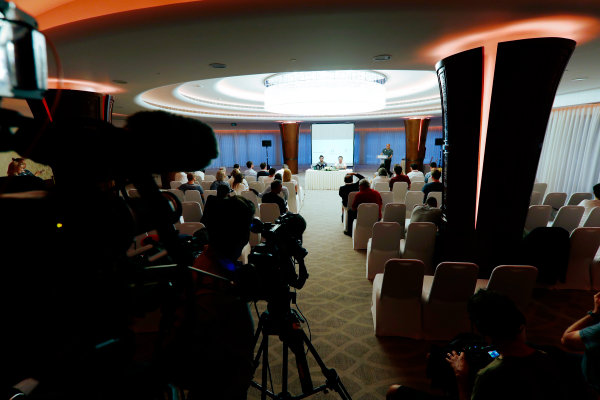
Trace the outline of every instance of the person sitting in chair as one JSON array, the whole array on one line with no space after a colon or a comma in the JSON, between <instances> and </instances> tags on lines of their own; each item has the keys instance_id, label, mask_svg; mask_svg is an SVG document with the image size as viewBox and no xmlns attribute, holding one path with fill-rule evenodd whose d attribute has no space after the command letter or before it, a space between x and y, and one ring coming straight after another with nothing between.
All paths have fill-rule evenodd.
<instances>
[{"instance_id":1,"label":"person sitting in chair","mask_svg":"<svg viewBox=\"0 0 600 400\"><path fill-rule=\"evenodd\" d=\"M327 163L324 161L324 157L325 156L321 155L319 157L319 162L316 163L314 167L314 169L319 170L321 170L327 167Z\"/></svg>"}]
</instances>

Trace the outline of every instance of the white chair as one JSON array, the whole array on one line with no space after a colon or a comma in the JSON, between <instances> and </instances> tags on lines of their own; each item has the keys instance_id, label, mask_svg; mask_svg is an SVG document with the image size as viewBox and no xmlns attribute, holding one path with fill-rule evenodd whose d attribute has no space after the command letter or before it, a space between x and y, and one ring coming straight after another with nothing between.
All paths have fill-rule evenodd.
<instances>
[{"instance_id":1,"label":"white chair","mask_svg":"<svg viewBox=\"0 0 600 400\"><path fill-rule=\"evenodd\" d=\"M541 193L536 191L533 191L530 197L530 205L540 205L540 204L542 201L543 197Z\"/></svg>"},{"instance_id":2,"label":"white chair","mask_svg":"<svg viewBox=\"0 0 600 400\"><path fill-rule=\"evenodd\" d=\"M368 239L367 247L366 276L368 280L373 280L376 274L383 273L386 261L393 258L400 258L399 248L399 244L402 237L402 230L400 225L396 222L377 222L373 225L372 232L372 237Z\"/></svg>"},{"instance_id":3,"label":"white chair","mask_svg":"<svg viewBox=\"0 0 600 400\"><path fill-rule=\"evenodd\" d=\"M584 227L600 227L600 207L594 207L590 212L587 217L582 223L583 228Z\"/></svg>"},{"instance_id":4,"label":"white chair","mask_svg":"<svg viewBox=\"0 0 600 400\"><path fill-rule=\"evenodd\" d=\"M204 181L211 181L211 182L215 180L216 180L216 176L214 175L207 175L205 174L203 182Z\"/></svg>"},{"instance_id":5,"label":"white chair","mask_svg":"<svg viewBox=\"0 0 600 400\"><path fill-rule=\"evenodd\" d=\"M423 204L424 193L421 191L407 191L405 200L406 208L406 219L410 220L411 215L413 210L415 206Z\"/></svg>"},{"instance_id":6,"label":"white chair","mask_svg":"<svg viewBox=\"0 0 600 400\"><path fill-rule=\"evenodd\" d=\"M548 224L552 210L552 207L549 205L531 205L528 210L524 228L525 232L527 233L538 227L546 227Z\"/></svg>"},{"instance_id":7,"label":"white chair","mask_svg":"<svg viewBox=\"0 0 600 400\"><path fill-rule=\"evenodd\" d=\"M197 190L186 190L184 193L184 201L194 201L199 202L202 206L202 197L201 193Z\"/></svg>"},{"instance_id":8,"label":"white chair","mask_svg":"<svg viewBox=\"0 0 600 400\"><path fill-rule=\"evenodd\" d=\"M167 190L175 195L176 195L179 200L179 201L183 203L185 201L184 197L184 193L182 190L176 189L169 189Z\"/></svg>"},{"instance_id":9,"label":"white chair","mask_svg":"<svg viewBox=\"0 0 600 400\"><path fill-rule=\"evenodd\" d=\"M177 181L171 181L170 184L170 188L173 189L178 189L180 185L181 186L183 182Z\"/></svg>"},{"instance_id":10,"label":"white chair","mask_svg":"<svg viewBox=\"0 0 600 400\"><path fill-rule=\"evenodd\" d=\"M260 176L259 178L258 176L258 181L264 184L265 179L269 178L267 177L269 176Z\"/></svg>"},{"instance_id":11,"label":"white chair","mask_svg":"<svg viewBox=\"0 0 600 400\"><path fill-rule=\"evenodd\" d=\"M205 192L210 189L211 186L214 181L214 180L209 181L205 180L201 182L200 183L200 184Z\"/></svg>"},{"instance_id":12,"label":"white chair","mask_svg":"<svg viewBox=\"0 0 600 400\"><path fill-rule=\"evenodd\" d=\"M244 264L248 264L248 257L252 250L250 243L247 243L242 250L242 251L238 259L238 261L239 261Z\"/></svg>"},{"instance_id":13,"label":"white chair","mask_svg":"<svg viewBox=\"0 0 600 400\"><path fill-rule=\"evenodd\" d=\"M293 213L298 213L299 211L299 202L297 194L296 195L295 184L292 182L283 182L283 185L287 188L289 193L287 202L289 211Z\"/></svg>"},{"instance_id":14,"label":"white chair","mask_svg":"<svg viewBox=\"0 0 600 400\"><path fill-rule=\"evenodd\" d=\"M379 192L385 191L389 191L389 182L376 182L373 188L375 190Z\"/></svg>"},{"instance_id":15,"label":"white chair","mask_svg":"<svg viewBox=\"0 0 600 400\"><path fill-rule=\"evenodd\" d=\"M258 197L254 192L250 191L241 191L241 196L249 200L254 204L255 208L255 216L259 214L259 204Z\"/></svg>"},{"instance_id":16,"label":"white chair","mask_svg":"<svg viewBox=\"0 0 600 400\"><path fill-rule=\"evenodd\" d=\"M591 193L583 192L579 192L575 193L572 193L567 202L567 205L579 205L580 202L584 200L589 200L593 199L593 195Z\"/></svg>"},{"instance_id":17,"label":"white chair","mask_svg":"<svg viewBox=\"0 0 600 400\"><path fill-rule=\"evenodd\" d=\"M429 192L427 196L427 198L433 197L436 198L437 204L437 208L440 208L442 204L442 192Z\"/></svg>"},{"instance_id":18,"label":"white chair","mask_svg":"<svg viewBox=\"0 0 600 400\"><path fill-rule=\"evenodd\" d=\"M559 210L554 220L549 226L556 227L560 227L565 229L570 233L579 226L582 217L585 210L585 208L581 206L562 206Z\"/></svg>"},{"instance_id":19,"label":"white chair","mask_svg":"<svg viewBox=\"0 0 600 400\"><path fill-rule=\"evenodd\" d=\"M485 289L494 291L505 295L511 299L515 304L523 310L528 306L532 298L532 293L535 286L538 273L537 267L525 265L500 265L493 269L489 279L478 279L476 285L475 292L480 289Z\"/></svg>"},{"instance_id":20,"label":"white chair","mask_svg":"<svg viewBox=\"0 0 600 400\"><path fill-rule=\"evenodd\" d=\"M203 195L204 195L205 201L205 203L209 196L217 196L217 191L215 190L205 190Z\"/></svg>"},{"instance_id":21,"label":"white chair","mask_svg":"<svg viewBox=\"0 0 600 400\"><path fill-rule=\"evenodd\" d=\"M280 210L278 205L274 203L261 203L259 207L260 213L260 218L263 223L274 223L276 219L280 217Z\"/></svg>"},{"instance_id":22,"label":"white chair","mask_svg":"<svg viewBox=\"0 0 600 400\"><path fill-rule=\"evenodd\" d=\"M411 182L411 185L409 191L422 191L423 186L424 188L425 182L423 181L414 181L416 182Z\"/></svg>"},{"instance_id":23,"label":"white chair","mask_svg":"<svg viewBox=\"0 0 600 400\"><path fill-rule=\"evenodd\" d=\"M569 261L567 266L565 282L559 282L552 288L559 289L567 289L590 290L594 287L600 288L600 271L596 268L592 267L592 263L600 244L600 228L585 228L576 228L572 233L570 237Z\"/></svg>"},{"instance_id":24,"label":"white chair","mask_svg":"<svg viewBox=\"0 0 600 400\"><path fill-rule=\"evenodd\" d=\"M350 192L348 196L348 198L347 207L344 208L343 217L344 224L348 224L348 209L351 208L352 204L353 204L354 198L358 192L358 191L354 192ZM353 228L349 226L348 225L345 229L349 231Z\"/></svg>"},{"instance_id":25,"label":"white chair","mask_svg":"<svg viewBox=\"0 0 600 400\"><path fill-rule=\"evenodd\" d=\"M182 202L182 212L183 222L201 222L202 216L203 215L201 205L199 202L190 201L188 202Z\"/></svg>"},{"instance_id":26,"label":"white chair","mask_svg":"<svg viewBox=\"0 0 600 400\"><path fill-rule=\"evenodd\" d=\"M175 224L175 228L179 231L180 234L187 235L194 235L194 233L201 229L205 228L204 224L200 222L183 222L185 223L181 223Z\"/></svg>"},{"instance_id":27,"label":"white chair","mask_svg":"<svg viewBox=\"0 0 600 400\"><path fill-rule=\"evenodd\" d=\"M382 200L382 210L385 210L385 206L390 203L393 203L393 193L389 191L381 191L380 193Z\"/></svg>"},{"instance_id":28,"label":"white chair","mask_svg":"<svg viewBox=\"0 0 600 400\"><path fill-rule=\"evenodd\" d=\"M405 238L405 233L406 205L402 203L395 203L388 203L384 209L382 221L385 222L396 222L400 224L402 233L400 237Z\"/></svg>"},{"instance_id":29,"label":"white chair","mask_svg":"<svg viewBox=\"0 0 600 400\"><path fill-rule=\"evenodd\" d=\"M138 198L140 197L138 189L137 189L132 188L127 190L127 193L130 198Z\"/></svg>"},{"instance_id":30,"label":"white chair","mask_svg":"<svg viewBox=\"0 0 600 400\"><path fill-rule=\"evenodd\" d=\"M368 239L372 236L372 230L373 224L379 220L379 205L374 203L363 203L358 206L356 219L353 222L352 230L353 248L355 250L367 248Z\"/></svg>"},{"instance_id":31,"label":"white chair","mask_svg":"<svg viewBox=\"0 0 600 400\"><path fill-rule=\"evenodd\" d=\"M400 250L401 258L408 259L418 259L424 262L425 268L425 273L430 275L433 271L432 261L435 245L435 239L437 228L435 224L430 222L413 222L408 227L405 241L403 238L400 242Z\"/></svg>"},{"instance_id":32,"label":"white chair","mask_svg":"<svg viewBox=\"0 0 600 400\"><path fill-rule=\"evenodd\" d=\"M541 198L543 199L545 195L545 193L547 189L547 183L543 183L539 182L541 183L534 183L533 187L532 192L536 192L540 193Z\"/></svg>"},{"instance_id":33,"label":"white chair","mask_svg":"<svg viewBox=\"0 0 600 400\"><path fill-rule=\"evenodd\" d=\"M254 181L247 183L249 184L249 188L251 188L255 190L259 193L262 193L265 189L263 182Z\"/></svg>"},{"instance_id":34,"label":"white chair","mask_svg":"<svg viewBox=\"0 0 600 400\"><path fill-rule=\"evenodd\" d=\"M408 183L406 182L394 182L393 186L392 191L394 195L394 202L397 203L404 203L407 191L408 191Z\"/></svg>"},{"instance_id":35,"label":"white chair","mask_svg":"<svg viewBox=\"0 0 600 400\"><path fill-rule=\"evenodd\" d=\"M478 265L471 263L449 262L442 262L437 266L434 276L424 275L422 299L423 303L423 331L425 339L432 340L450 340L460 333L472 331L467 311L467 302L474 292L478 273Z\"/></svg>"},{"instance_id":36,"label":"white chair","mask_svg":"<svg viewBox=\"0 0 600 400\"><path fill-rule=\"evenodd\" d=\"M553 210L551 217L553 220L556 213L565 203L567 198L567 194L562 192L553 192L546 195L542 204L544 205L548 205L552 206Z\"/></svg>"},{"instance_id":37,"label":"white chair","mask_svg":"<svg viewBox=\"0 0 600 400\"><path fill-rule=\"evenodd\" d=\"M400 336L418 339L422 338L422 313L421 296L423 284L424 266L420 260L409 260L391 259L385 263L384 273L376 275L373 281L371 310L375 334L377 336Z\"/></svg>"}]
</instances>

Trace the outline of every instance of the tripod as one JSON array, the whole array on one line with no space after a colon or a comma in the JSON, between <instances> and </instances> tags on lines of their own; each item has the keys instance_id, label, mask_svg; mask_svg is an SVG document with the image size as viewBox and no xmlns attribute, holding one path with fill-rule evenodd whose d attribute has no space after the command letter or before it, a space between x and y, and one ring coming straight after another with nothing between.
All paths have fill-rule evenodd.
<instances>
[{"instance_id":1,"label":"tripod","mask_svg":"<svg viewBox=\"0 0 600 400\"><path fill-rule=\"evenodd\" d=\"M335 390L341 398L351 400L350 396L335 370L327 368L314 347L301 327L300 323L304 321L293 308L288 311L281 317L273 316L268 311L262 312L255 335L255 348L261 333L263 337L254 360L254 367L258 367L262 355L262 380L261 385L253 380L252 385L261 391L261 399L266 400L267 396L279 400L303 399L319 392L326 392L331 389ZM268 339L270 335L278 335L283 345L282 380L282 388L279 395L267 389L267 381L269 368L268 357ZM293 396L288 392L288 349L294 353L303 394ZM305 352L304 353L304 344L310 352L319 366L326 379L326 383L314 388L312 381Z\"/></svg>"}]
</instances>

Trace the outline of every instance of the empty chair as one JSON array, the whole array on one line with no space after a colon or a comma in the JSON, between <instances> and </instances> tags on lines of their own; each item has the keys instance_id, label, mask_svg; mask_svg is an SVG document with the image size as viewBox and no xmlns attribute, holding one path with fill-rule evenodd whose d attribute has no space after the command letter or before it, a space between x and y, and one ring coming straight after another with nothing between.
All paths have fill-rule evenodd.
<instances>
[{"instance_id":1,"label":"empty chair","mask_svg":"<svg viewBox=\"0 0 600 400\"><path fill-rule=\"evenodd\" d=\"M214 180L209 181L205 180L201 182L200 183L200 184L205 192L210 189L211 186L214 181Z\"/></svg>"},{"instance_id":2,"label":"empty chair","mask_svg":"<svg viewBox=\"0 0 600 400\"><path fill-rule=\"evenodd\" d=\"M576 193L572 193L567 202L567 205L579 205L580 202L584 200L589 200L593 199L593 197L592 193L582 192L578 192Z\"/></svg>"},{"instance_id":3,"label":"empty chair","mask_svg":"<svg viewBox=\"0 0 600 400\"><path fill-rule=\"evenodd\" d=\"M253 181L249 182L248 181L249 188L256 190L258 193L262 193L265 189L264 184L263 182Z\"/></svg>"},{"instance_id":4,"label":"empty chair","mask_svg":"<svg viewBox=\"0 0 600 400\"><path fill-rule=\"evenodd\" d=\"M205 174L203 182L204 181L211 181L211 182L215 180L216 180L216 179L215 175L207 175Z\"/></svg>"},{"instance_id":5,"label":"empty chair","mask_svg":"<svg viewBox=\"0 0 600 400\"><path fill-rule=\"evenodd\" d=\"M540 193L541 198L543 199L545 195L545 193L547 189L547 183L534 183L533 187L532 192L536 192Z\"/></svg>"},{"instance_id":6,"label":"empty chair","mask_svg":"<svg viewBox=\"0 0 600 400\"><path fill-rule=\"evenodd\" d=\"M405 200L406 208L406 219L410 219L413 210L415 206L424 204L423 199L424 194L420 191L407 191Z\"/></svg>"},{"instance_id":7,"label":"empty chair","mask_svg":"<svg viewBox=\"0 0 600 400\"><path fill-rule=\"evenodd\" d=\"M425 273L430 275L433 271L432 262L435 245L435 239L437 228L435 224L430 222L414 222L409 225L405 240L401 240L400 245L400 250L401 258L412 259L417 259L422 260L425 266Z\"/></svg>"},{"instance_id":8,"label":"empty chair","mask_svg":"<svg viewBox=\"0 0 600 400\"><path fill-rule=\"evenodd\" d=\"M194 201L198 202L202 204L202 197L201 193L197 190L186 190L184 193L184 201Z\"/></svg>"},{"instance_id":9,"label":"empty chair","mask_svg":"<svg viewBox=\"0 0 600 400\"><path fill-rule=\"evenodd\" d=\"M440 208L442 204L442 192L429 192L427 196L427 198L434 197L436 198L437 204L437 208Z\"/></svg>"},{"instance_id":10,"label":"empty chair","mask_svg":"<svg viewBox=\"0 0 600 400\"><path fill-rule=\"evenodd\" d=\"M185 201L184 197L184 193L182 190L176 189L169 189L167 190L175 195L176 195L180 202L184 202Z\"/></svg>"},{"instance_id":11,"label":"empty chair","mask_svg":"<svg viewBox=\"0 0 600 400\"><path fill-rule=\"evenodd\" d=\"M421 297L423 284L424 266L420 260L400 259L391 259L386 262L384 272L376 275L373 281L371 310L375 334L377 336L400 336L418 339L422 338L422 312Z\"/></svg>"},{"instance_id":12,"label":"empty chair","mask_svg":"<svg viewBox=\"0 0 600 400\"><path fill-rule=\"evenodd\" d=\"M366 276L368 280L373 280L376 274L383 273L384 267L387 260L400 257L399 248L399 244L402 237L402 232L401 225L396 222L377 222L373 225L372 232L372 237L368 239L367 247Z\"/></svg>"},{"instance_id":13,"label":"empty chair","mask_svg":"<svg viewBox=\"0 0 600 400\"><path fill-rule=\"evenodd\" d=\"M553 209L552 220L557 211L564 205L567 198L567 194L560 192L553 192L546 195L542 204L545 205L551 205Z\"/></svg>"},{"instance_id":14,"label":"empty chair","mask_svg":"<svg viewBox=\"0 0 600 400\"><path fill-rule=\"evenodd\" d=\"M289 211L293 213L298 213L299 209L299 203L297 193L296 195L295 184L292 182L283 182L283 184L288 190L289 194L287 202Z\"/></svg>"},{"instance_id":15,"label":"empty chair","mask_svg":"<svg viewBox=\"0 0 600 400\"><path fill-rule=\"evenodd\" d=\"M254 192L250 191L241 191L241 196L249 200L254 204L255 208L255 215L258 215L259 211L259 206L258 197Z\"/></svg>"},{"instance_id":16,"label":"empty chair","mask_svg":"<svg viewBox=\"0 0 600 400\"><path fill-rule=\"evenodd\" d=\"M406 182L394 182L392 190L394 197L394 202L397 203L404 203L407 191L408 191L408 183Z\"/></svg>"},{"instance_id":17,"label":"empty chair","mask_svg":"<svg viewBox=\"0 0 600 400\"><path fill-rule=\"evenodd\" d=\"M535 191L531 193L530 200L530 205L540 205L541 201L542 203L543 195L539 192Z\"/></svg>"},{"instance_id":18,"label":"empty chair","mask_svg":"<svg viewBox=\"0 0 600 400\"><path fill-rule=\"evenodd\" d=\"M531 205L528 210L524 230L527 233L538 227L546 227L548 224L552 210L552 207L548 205Z\"/></svg>"},{"instance_id":19,"label":"empty chair","mask_svg":"<svg viewBox=\"0 0 600 400\"><path fill-rule=\"evenodd\" d=\"M203 223L199 222L186 222L182 223L179 223L175 225L176 229L178 230L180 234L187 235L192 235L192 236L199 230L204 228L205 227Z\"/></svg>"},{"instance_id":20,"label":"empty chair","mask_svg":"<svg viewBox=\"0 0 600 400\"><path fill-rule=\"evenodd\" d=\"M379 192L384 191L389 191L389 182L376 182L373 187L373 189L379 191Z\"/></svg>"},{"instance_id":21,"label":"empty chair","mask_svg":"<svg viewBox=\"0 0 600 400\"><path fill-rule=\"evenodd\" d=\"M414 181L416 182L411 182L410 190L408 191L421 191L426 182L422 181Z\"/></svg>"},{"instance_id":22,"label":"empty chair","mask_svg":"<svg viewBox=\"0 0 600 400\"><path fill-rule=\"evenodd\" d=\"M406 209L406 205L402 203L388 203L384 209L382 221L385 222L396 222L400 224L402 233L401 237L404 238L405 236L405 227Z\"/></svg>"},{"instance_id":23,"label":"empty chair","mask_svg":"<svg viewBox=\"0 0 600 400\"><path fill-rule=\"evenodd\" d=\"M181 186L183 182L177 181L171 181L170 184L170 188L173 189L178 189L180 185Z\"/></svg>"},{"instance_id":24,"label":"empty chair","mask_svg":"<svg viewBox=\"0 0 600 400\"><path fill-rule=\"evenodd\" d=\"M504 294L508 297L519 307L523 310L528 306L531 301L533 289L536 283L538 272L537 268L533 266L523 265L501 265L494 268L489 279L478 279L476 285L475 291L482 289L490 290Z\"/></svg>"},{"instance_id":25,"label":"empty chair","mask_svg":"<svg viewBox=\"0 0 600 400\"><path fill-rule=\"evenodd\" d=\"M424 338L430 340L450 340L460 333L472 331L467 311L467 302L474 293L478 274L478 265L471 263L449 262L442 262L437 266L434 276L424 275L422 299L423 303L423 330Z\"/></svg>"},{"instance_id":26,"label":"empty chair","mask_svg":"<svg viewBox=\"0 0 600 400\"><path fill-rule=\"evenodd\" d=\"M280 210L278 205L274 203L261 203L259 207L260 213L260 218L263 223L274 223L276 219L280 217Z\"/></svg>"},{"instance_id":27,"label":"empty chair","mask_svg":"<svg viewBox=\"0 0 600 400\"><path fill-rule=\"evenodd\" d=\"M581 206L562 206L559 210L554 220L551 224L552 227L560 227L566 229L570 234L577 226L578 228L582 216L585 210L585 208Z\"/></svg>"},{"instance_id":28,"label":"empty chair","mask_svg":"<svg viewBox=\"0 0 600 400\"><path fill-rule=\"evenodd\" d=\"M205 190L204 193L205 202L207 200L209 196L217 196L217 191L215 190Z\"/></svg>"},{"instance_id":29,"label":"empty chair","mask_svg":"<svg viewBox=\"0 0 600 400\"><path fill-rule=\"evenodd\" d=\"M567 289L590 290L594 287L600 287L600 271L592 267L593 260L600 245L600 228L587 228L581 227L574 230L570 237L570 242L569 259L566 271L564 282L559 282L553 287L557 289Z\"/></svg>"},{"instance_id":30,"label":"empty chair","mask_svg":"<svg viewBox=\"0 0 600 400\"><path fill-rule=\"evenodd\" d=\"M182 216L184 222L201 222L202 216L202 209L199 202L188 201L190 202L182 202Z\"/></svg>"},{"instance_id":31,"label":"empty chair","mask_svg":"<svg viewBox=\"0 0 600 400\"><path fill-rule=\"evenodd\" d=\"M385 206L388 204L393 202L393 193L389 191L381 191L380 193L382 200L382 210L385 210Z\"/></svg>"},{"instance_id":32,"label":"empty chair","mask_svg":"<svg viewBox=\"0 0 600 400\"><path fill-rule=\"evenodd\" d=\"M587 217L583 222L582 220L582 226L585 227L600 227L600 207L594 207L590 212Z\"/></svg>"},{"instance_id":33,"label":"empty chair","mask_svg":"<svg viewBox=\"0 0 600 400\"><path fill-rule=\"evenodd\" d=\"M379 220L379 205L374 203L363 203L358 206L357 217L353 222L352 230L353 248L355 250L367 248L368 239L371 237L373 224Z\"/></svg>"}]
</instances>

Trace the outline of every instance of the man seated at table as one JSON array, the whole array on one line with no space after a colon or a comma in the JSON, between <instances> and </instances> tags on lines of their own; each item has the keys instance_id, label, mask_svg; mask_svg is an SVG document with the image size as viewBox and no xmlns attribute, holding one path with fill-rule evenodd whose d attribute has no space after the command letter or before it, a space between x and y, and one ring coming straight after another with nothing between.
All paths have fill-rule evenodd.
<instances>
[{"instance_id":1,"label":"man seated at table","mask_svg":"<svg viewBox=\"0 0 600 400\"><path fill-rule=\"evenodd\" d=\"M327 167L327 163L324 161L324 157L325 156L321 155L319 157L319 162L316 163L314 167L314 169L319 170L321 170Z\"/></svg>"},{"instance_id":2,"label":"man seated at table","mask_svg":"<svg viewBox=\"0 0 600 400\"><path fill-rule=\"evenodd\" d=\"M336 169L341 170L347 169L347 167L343 160L343 158L341 155L338 157L338 161L334 166Z\"/></svg>"},{"instance_id":3,"label":"man seated at table","mask_svg":"<svg viewBox=\"0 0 600 400\"><path fill-rule=\"evenodd\" d=\"M361 179L359 182L359 192L355 195L354 200L352 204L348 209L348 230L343 233L350 236L352 235L351 231L354 219L356 219L359 205L365 203L373 203L378 204L379 208L379 219L381 219L381 214L382 200L381 196L379 192L375 190L370 188L370 182L366 179Z\"/></svg>"}]
</instances>

